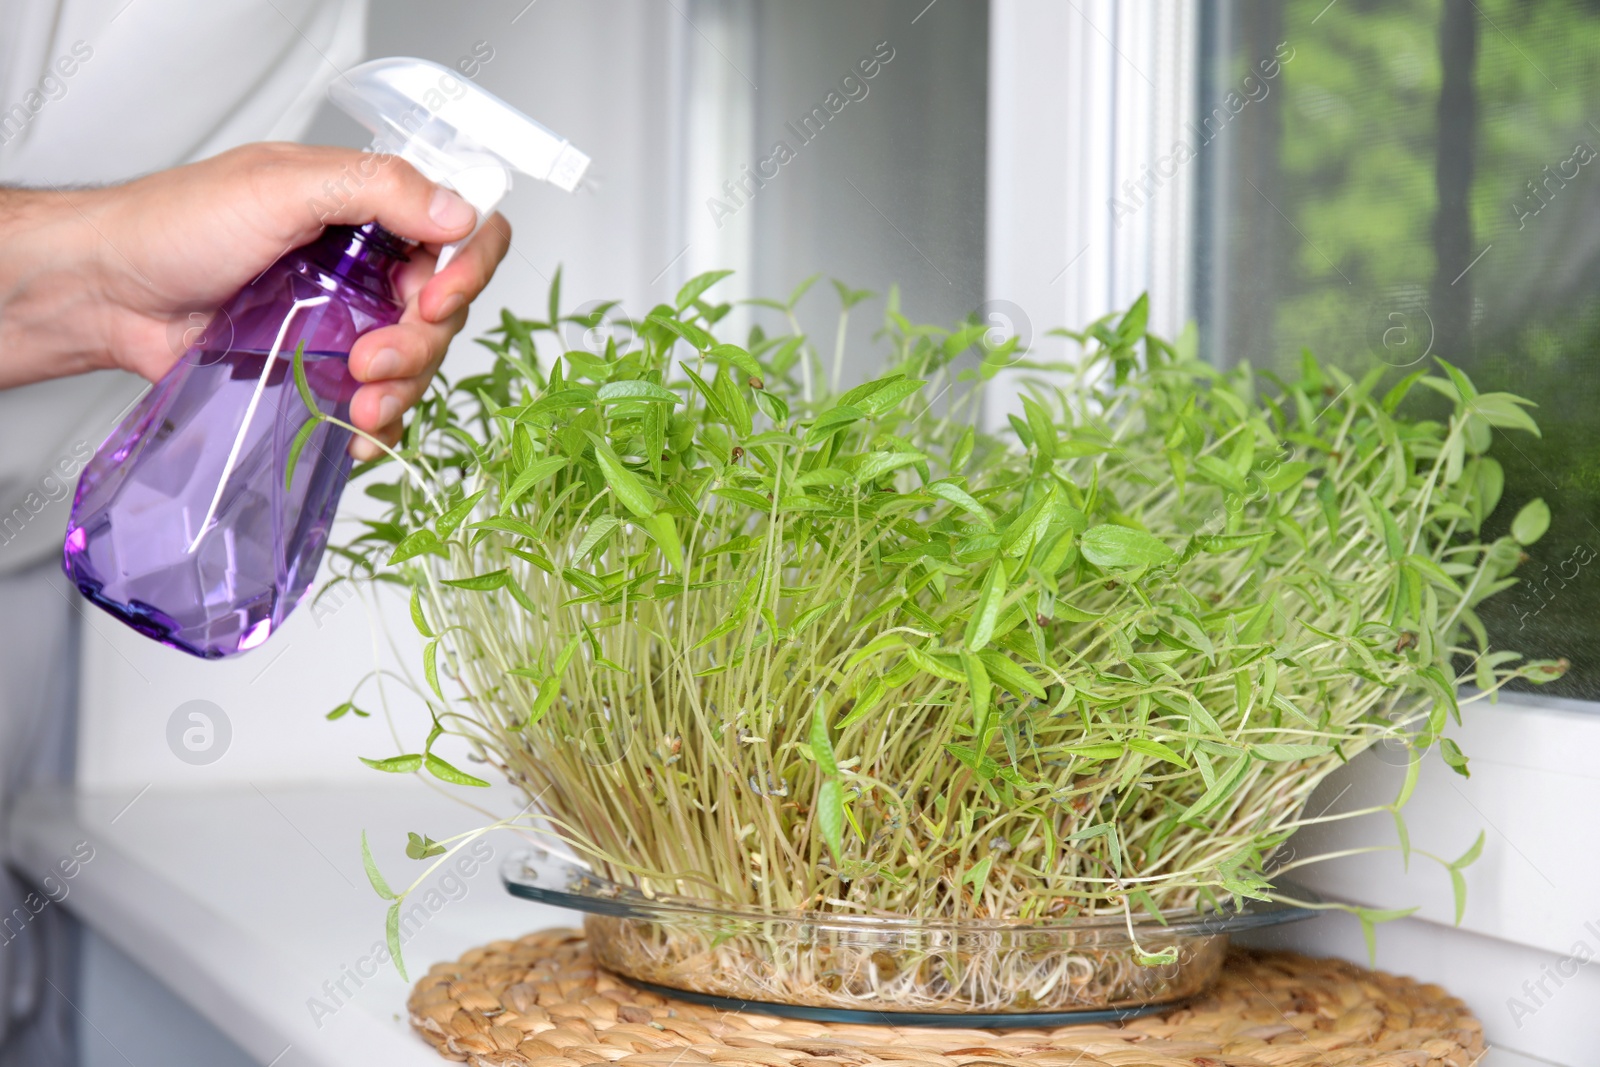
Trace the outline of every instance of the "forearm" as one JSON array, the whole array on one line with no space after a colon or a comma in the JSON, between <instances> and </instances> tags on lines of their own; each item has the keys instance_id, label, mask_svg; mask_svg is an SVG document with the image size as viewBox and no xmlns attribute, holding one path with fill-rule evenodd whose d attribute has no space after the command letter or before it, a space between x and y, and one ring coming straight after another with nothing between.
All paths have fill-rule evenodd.
<instances>
[{"instance_id":1,"label":"forearm","mask_svg":"<svg viewBox=\"0 0 1600 1067\"><path fill-rule=\"evenodd\" d=\"M95 228L103 203L99 190L64 191L0 188L0 389L113 366L104 328L104 291L108 280L101 266L102 239Z\"/></svg>"}]
</instances>

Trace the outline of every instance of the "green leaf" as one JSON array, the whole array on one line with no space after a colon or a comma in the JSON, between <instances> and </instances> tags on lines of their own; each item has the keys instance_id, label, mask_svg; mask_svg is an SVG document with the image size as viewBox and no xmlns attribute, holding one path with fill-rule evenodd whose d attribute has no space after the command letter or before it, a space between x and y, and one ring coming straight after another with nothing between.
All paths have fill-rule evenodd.
<instances>
[{"instance_id":1,"label":"green leaf","mask_svg":"<svg viewBox=\"0 0 1600 1067\"><path fill-rule=\"evenodd\" d=\"M849 673L862 663L882 653L902 649L906 646L905 638L899 634L889 633L880 635L851 655L845 664L844 671Z\"/></svg>"},{"instance_id":2,"label":"green leaf","mask_svg":"<svg viewBox=\"0 0 1600 1067\"><path fill-rule=\"evenodd\" d=\"M642 525L656 542L668 564L676 571L682 572L684 564L683 549L674 518L668 512L660 512L644 520Z\"/></svg>"},{"instance_id":3,"label":"green leaf","mask_svg":"<svg viewBox=\"0 0 1600 1067\"><path fill-rule=\"evenodd\" d=\"M441 701L445 699L438 679L437 666L437 657L440 641L436 639L427 644L424 649L423 662L425 679L433 692Z\"/></svg>"},{"instance_id":4,"label":"green leaf","mask_svg":"<svg viewBox=\"0 0 1600 1067\"><path fill-rule=\"evenodd\" d=\"M676 296L675 305L676 310L681 313L698 299L702 294L719 281L733 274L733 271L724 269L705 272L691 279L683 285Z\"/></svg>"},{"instance_id":5,"label":"green leaf","mask_svg":"<svg viewBox=\"0 0 1600 1067\"><path fill-rule=\"evenodd\" d=\"M610 515L604 515L593 521L575 549L572 557L575 562L585 560L594 549L605 541L620 524L620 520Z\"/></svg>"},{"instance_id":6,"label":"green leaf","mask_svg":"<svg viewBox=\"0 0 1600 1067\"><path fill-rule=\"evenodd\" d=\"M1376 932L1375 927L1379 924L1406 917L1417 911L1417 907L1398 909L1376 909L1357 906L1352 909L1360 922L1369 956L1369 965L1376 968Z\"/></svg>"},{"instance_id":7,"label":"green leaf","mask_svg":"<svg viewBox=\"0 0 1600 1067\"><path fill-rule=\"evenodd\" d=\"M427 769L435 778L453 784L488 788L489 782L463 772L441 758L429 752L426 756L425 764Z\"/></svg>"},{"instance_id":8,"label":"green leaf","mask_svg":"<svg viewBox=\"0 0 1600 1067\"><path fill-rule=\"evenodd\" d=\"M964 650L959 654L965 673L972 704L973 720L981 738L984 728L988 721L990 706L991 684L985 664L980 657Z\"/></svg>"},{"instance_id":9,"label":"green leaf","mask_svg":"<svg viewBox=\"0 0 1600 1067\"><path fill-rule=\"evenodd\" d=\"M842 786L838 779L829 776L819 784L816 802L815 814L823 839L836 862L841 858L844 819Z\"/></svg>"},{"instance_id":10,"label":"green leaf","mask_svg":"<svg viewBox=\"0 0 1600 1067\"><path fill-rule=\"evenodd\" d=\"M595 390L587 386L577 385L548 391L532 404L522 410L510 409L500 414L512 415L519 420L527 420L550 413L566 412L570 409L589 406L597 401Z\"/></svg>"},{"instance_id":11,"label":"green leaf","mask_svg":"<svg viewBox=\"0 0 1600 1067\"><path fill-rule=\"evenodd\" d=\"M1280 493L1294 486L1299 485L1310 472L1313 466L1309 463L1302 461L1295 461L1281 464L1276 471L1265 479L1265 483L1271 491Z\"/></svg>"},{"instance_id":12,"label":"green leaf","mask_svg":"<svg viewBox=\"0 0 1600 1067\"><path fill-rule=\"evenodd\" d=\"M317 398L311 389L304 369L305 339L298 342L292 358L293 376L300 399L313 418L319 420L323 417Z\"/></svg>"},{"instance_id":13,"label":"green leaf","mask_svg":"<svg viewBox=\"0 0 1600 1067\"><path fill-rule=\"evenodd\" d=\"M542 719L560 692L560 677L553 674L545 676L538 680L538 695L525 720L514 729L524 729L537 723ZM527 669L518 669L510 673L527 676Z\"/></svg>"},{"instance_id":14,"label":"green leaf","mask_svg":"<svg viewBox=\"0 0 1600 1067\"><path fill-rule=\"evenodd\" d=\"M1053 495L1046 495L1037 500L1032 506L1011 521L1002 534L1000 546L1004 554L1015 557L1025 554L1031 546L1035 545L1049 527L1055 516Z\"/></svg>"},{"instance_id":15,"label":"green leaf","mask_svg":"<svg viewBox=\"0 0 1600 1067\"><path fill-rule=\"evenodd\" d=\"M1256 744L1251 746L1250 751L1258 759L1269 762L1279 762L1315 759L1328 755L1331 751L1330 747L1324 745L1302 744Z\"/></svg>"},{"instance_id":16,"label":"green leaf","mask_svg":"<svg viewBox=\"0 0 1600 1067\"><path fill-rule=\"evenodd\" d=\"M1242 783L1252 764L1250 758L1235 759L1227 772L1218 775L1214 783L1203 795L1180 814L1178 821L1184 822L1197 817L1226 800Z\"/></svg>"},{"instance_id":17,"label":"green leaf","mask_svg":"<svg viewBox=\"0 0 1600 1067\"><path fill-rule=\"evenodd\" d=\"M919 452L900 453L896 452L872 452L864 457L853 473L853 480L858 483L874 482L885 474L925 461L928 457Z\"/></svg>"},{"instance_id":18,"label":"green leaf","mask_svg":"<svg viewBox=\"0 0 1600 1067\"><path fill-rule=\"evenodd\" d=\"M1458 927L1463 920L1467 899L1467 885L1463 872L1451 866L1448 870L1451 879L1454 909L1454 922Z\"/></svg>"},{"instance_id":19,"label":"green leaf","mask_svg":"<svg viewBox=\"0 0 1600 1067\"><path fill-rule=\"evenodd\" d=\"M1387 556L1392 561L1400 561L1405 555L1405 543L1397 521L1389 510L1375 503L1378 510Z\"/></svg>"},{"instance_id":20,"label":"green leaf","mask_svg":"<svg viewBox=\"0 0 1600 1067\"><path fill-rule=\"evenodd\" d=\"M1398 812L1409 800L1419 779L1421 764L1421 754L1415 754L1407 766L1405 776L1399 793L1391 806L1392 810Z\"/></svg>"},{"instance_id":21,"label":"green leaf","mask_svg":"<svg viewBox=\"0 0 1600 1067\"><path fill-rule=\"evenodd\" d=\"M403 981L410 981L403 962L400 935L400 903L397 899L389 908L386 918L386 940L391 958Z\"/></svg>"},{"instance_id":22,"label":"green leaf","mask_svg":"<svg viewBox=\"0 0 1600 1067\"><path fill-rule=\"evenodd\" d=\"M1454 869L1461 869L1475 863L1480 856L1486 840L1485 832L1480 830L1479 834L1472 845L1459 857L1448 866Z\"/></svg>"},{"instance_id":23,"label":"green leaf","mask_svg":"<svg viewBox=\"0 0 1600 1067\"><path fill-rule=\"evenodd\" d=\"M406 853L408 857L419 861L443 854L447 851L444 845L438 843L425 835L420 835L414 832L409 832Z\"/></svg>"},{"instance_id":24,"label":"green leaf","mask_svg":"<svg viewBox=\"0 0 1600 1067\"><path fill-rule=\"evenodd\" d=\"M551 456L536 460L519 473L502 499L502 510L506 510L532 488L567 466L567 459L559 456Z\"/></svg>"},{"instance_id":25,"label":"green leaf","mask_svg":"<svg viewBox=\"0 0 1600 1067\"><path fill-rule=\"evenodd\" d=\"M829 735L826 711L823 701L818 700L814 705L810 726L809 741L813 755L822 774L831 777L839 775L839 768Z\"/></svg>"},{"instance_id":26,"label":"green leaf","mask_svg":"<svg viewBox=\"0 0 1600 1067\"><path fill-rule=\"evenodd\" d=\"M375 769L391 773L408 773L413 772L422 766L423 760L422 754L406 754L375 760L362 757L358 757L363 763Z\"/></svg>"},{"instance_id":27,"label":"green leaf","mask_svg":"<svg viewBox=\"0 0 1600 1067\"><path fill-rule=\"evenodd\" d=\"M602 404L629 402L647 402L674 405L683 403L683 398L671 390L648 381L629 379L610 382L599 387L596 394Z\"/></svg>"},{"instance_id":28,"label":"green leaf","mask_svg":"<svg viewBox=\"0 0 1600 1067\"><path fill-rule=\"evenodd\" d=\"M1147 532L1117 525L1104 524L1089 528L1079 539L1081 553L1092 563L1103 568L1131 568L1164 564L1176 558L1176 553L1166 544Z\"/></svg>"},{"instance_id":29,"label":"green leaf","mask_svg":"<svg viewBox=\"0 0 1600 1067\"><path fill-rule=\"evenodd\" d=\"M1512 536L1519 544L1530 545L1538 541L1548 529L1551 519L1551 511L1542 498L1535 498L1519 510L1511 525Z\"/></svg>"},{"instance_id":30,"label":"green leaf","mask_svg":"<svg viewBox=\"0 0 1600 1067\"><path fill-rule=\"evenodd\" d=\"M951 452L949 468L953 473L958 473L964 469L973 452L976 437L974 429L969 426L961 434Z\"/></svg>"},{"instance_id":31,"label":"green leaf","mask_svg":"<svg viewBox=\"0 0 1600 1067\"><path fill-rule=\"evenodd\" d=\"M1476 506L1479 520L1493 512L1499 501L1503 492L1504 480L1503 468L1494 458L1485 456L1479 458L1476 480L1478 489Z\"/></svg>"},{"instance_id":32,"label":"green leaf","mask_svg":"<svg viewBox=\"0 0 1600 1067\"><path fill-rule=\"evenodd\" d=\"M1125 314L1119 323L1117 329L1117 339L1125 344L1131 343L1144 334L1148 320L1149 310L1149 293L1142 293Z\"/></svg>"},{"instance_id":33,"label":"green leaf","mask_svg":"<svg viewBox=\"0 0 1600 1067\"><path fill-rule=\"evenodd\" d=\"M791 638L799 634L819 620L837 610L843 603L843 599L839 598L811 608L802 613L793 620L787 629Z\"/></svg>"},{"instance_id":34,"label":"green leaf","mask_svg":"<svg viewBox=\"0 0 1600 1067\"><path fill-rule=\"evenodd\" d=\"M1127 742L1129 748L1134 751L1178 766L1187 770L1190 766L1177 752L1165 744L1144 738L1134 738Z\"/></svg>"},{"instance_id":35,"label":"green leaf","mask_svg":"<svg viewBox=\"0 0 1600 1067\"><path fill-rule=\"evenodd\" d=\"M1470 771L1468 767L1468 759L1462 752L1456 742L1448 738L1443 738L1440 743L1440 750L1443 761L1455 772L1465 778L1470 778Z\"/></svg>"},{"instance_id":36,"label":"green leaf","mask_svg":"<svg viewBox=\"0 0 1600 1067\"><path fill-rule=\"evenodd\" d=\"M364 868L370 883L380 897L387 900L396 900L396 894L392 891L379 871L371 851L369 842L365 830L361 834L361 845Z\"/></svg>"},{"instance_id":37,"label":"green leaf","mask_svg":"<svg viewBox=\"0 0 1600 1067\"><path fill-rule=\"evenodd\" d=\"M411 618L418 632L425 638L432 638L436 636L429 626L424 615L420 599L421 587L413 587L409 606Z\"/></svg>"},{"instance_id":38,"label":"green leaf","mask_svg":"<svg viewBox=\"0 0 1600 1067\"><path fill-rule=\"evenodd\" d=\"M1509 393L1486 393L1478 396L1467 405L1468 410L1481 417L1494 427L1524 430L1541 437L1539 428L1533 418L1520 406L1530 403Z\"/></svg>"},{"instance_id":39,"label":"green leaf","mask_svg":"<svg viewBox=\"0 0 1600 1067\"><path fill-rule=\"evenodd\" d=\"M788 401L776 393L760 390L755 393L756 406L777 426L786 425L789 418L790 412Z\"/></svg>"},{"instance_id":40,"label":"green leaf","mask_svg":"<svg viewBox=\"0 0 1600 1067\"><path fill-rule=\"evenodd\" d=\"M847 311L859 303L876 295L873 291L852 289L836 279L830 279L840 299L842 310Z\"/></svg>"},{"instance_id":41,"label":"green leaf","mask_svg":"<svg viewBox=\"0 0 1600 1067\"><path fill-rule=\"evenodd\" d=\"M717 362L732 365L751 378L762 378L762 368L746 349L732 344L718 344L709 350L707 357Z\"/></svg>"},{"instance_id":42,"label":"green leaf","mask_svg":"<svg viewBox=\"0 0 1600 1067\"><path fill-rule=\"evenodd\" d=\"M951 755L974 772L976 776L985 781L994 779L999 773L1000 769L998 764L993 758L986 755L981 756L969 746L947 743L942 747Z\"/></svg>"},{"instance_id":43,"label":"green leaf","mask_svg":"<svg viewBox=\"0 0 1600 1067\"><path fill-rule=\"evenodd\" d=\"M603 444L596 442L595 453L606 482L620 502L635 516L642 519L650 517L655 511L655 503L641 479L625 467L615 453Z\"/></svg>"},{"instance_id":44,"label":"green leaf","mask_svg":"<svg viewBox=\"0 0 1600 1067\"><path fill-rule=\"evenodd\" d=\"M291 442L285 462L284 483L285 492L290 491L294 475L301 452L313 433L323 420L319 417L308 419L300 428Z\"/></svg>"},{"instance_id":45,"label":"green leaf","mask_svg":"<svg viewBox=\"0 0 1600 1067\"><path fill-rule=\"evenodd\" d=\"M908 398L920 392L926 383L916 379L901 379L889 383L855 404L870 415L879 416L891 410Z\"/></svg>"},{"instance_id":46,"label":"green leaf","mask_svg":"<svg viewBox=\"0 0 1600 1067\"><path fill-rule=\"evenodd\" d=\"M806 432L805 440L808 445L817 444L866 416L861 409L850 406L839 406L826 411L813 422Z\"/></svg>"},{"instance_id":47,"label":"green leaf","mask_svg":"<svg viewBox=\"0 0 1600 1067\"><path fill-rule=\"evenodd\" d=\"M583 640L583 635L574 635L567 643L557 657L553 667L553 673L558 676L563 675L568 668Z\"/></svg>"},{"instance_id":48,"label":"green leaf","mask_svg":"<svg viewBox=\"0 0 1600 1067\"><path fill-rule=\"evenodd\" d=\"M950 482L935 482L923 487L923 491L948 502L976 517L985 528L993 530L992 517L986 508L962 488Z\"/></svg>"},{"instance_id":49,"label":"green leaf","mask_svg":"<svg viewBox=\"0 0 1600 1067\"><path fill-rule=\"evenodd\" d=\"M1445 370L1448 375L1456 397L1464 404L1477 398L1478 393L1475 387L1465 373L1443 359L1435 357L1435 362Z\"/></svg>"},{"instance_id":50,"label":"green leaf","mask_svg":"<svg viewBox=\"0 0 1600 1067\"><path fill-rule=\"evenodd\" d=\"M1446 868L1450 871L1450 889L1456 903L1456 926L1461 925L1462 918L1466 918L1467 908L1467 877L1461 873L1462 867L1468 867L1478 861L1478 857L1483 855L1483 830L1478 830L1478 837L1467 850Z\"/></svg>"},{"instance_id":51,"label":"green leaf","mask_svg":"<svg viewBox=\"0 0 1600 1067\"><path fill-rule=\"evenodd\" d=\"M1022 667L1000 652L992 650L980 652L980 656L991 678L1001 686L1020 698L1024 696L1031 696L1041 701L1046 699L1046 691L1040 682L1027 673Z\"/></svg>"},{"instance_id":52,"label":"green leaf","mask_svg":"<svg viewBox=\"0 0 1600 1067\"><path fill-rule=\"evenodd\" d=\"M1230 464L1214 455L1202 455L1194 458L1193 463L1195 471L1214 484L1240 494L1248 493L1248 487L1242 475Z\"/></svg>"},{"instance_id":53,"label":"green leaf","mask_svg":"<svg viewBox=\"0 0 1600 1067\"><path fill-rule=\"evenodd\" d=\"M798 284L791 292L783 308L792 310L804 295L822 276L820 272L809 276Z\"/></svg>"},{"instance_id":54,"label":"green leaf","mask_svg":"<svg viewBox=\"0 0 1600 1067\"><path fill-rule=\"evenodd\" d=\"M402 539L392 552L388 561L390 565L401 563L424 553L432 551L439 547L438 539L432 530L424 528L413 532Z\"/></svg>"},{"instance_id":55,"label":"green leaf","mask_svg":"<svg viewBox=\"0 0 1600 1067\"><path fill-rule=\"evenodd\" d=\"M435 525L440 539L447 538L456 530L486 493L486 490L480 490L464 499L453 507L444 512L436 519Z\"/></svg>"},{"instance_id":56,"label":"green leaf","mask_svg":"<svg viewBox=\"0 0 1600 1067\"><path fill-rule=\"evenodd\" d=\"M974 897L981 896L987 884L994 860L993 855L986 855L961 876L960 883L971 885Z\"/></svg>"},{"instance_id":57,"label":"green leaf","mask_svg":"<svg viewBox=\"0 0 1600 1067\"><path fill-rule=\"evenodd\" d=\"M864 686L859 688L854 699L854 705L838 725L843 730L864 718L877 707L888 687L882 677L875 677L866 682Z\"/></svg>"},{"instance_id":58,"label":"green leaf","mask_svg":"<svg viewBox=\"0 0 1600 1067\"><path fill-rule=\"evenodd\" d=\"M720 422L729 423L733 421L731 413L726 410L723 398L713 386L687 365L680 364L680 368L693 384L704 400L710 413Z\"/></svg>"},{"instance_id":59,"label":"green leaf","mask_svg":"<svg viewBox=\"0 0 1600 1067\"><path fill-rule=\"evenodd\" d=\"M964 644L969 652L978 652L988 645L993 636L1006 591L1006 575L1004 561L995 558L991 563L965 631Z\"/></svg>"},{"instance_id":60,"label":"green leaf","mask_svg":"<svg viewBox=\"0 0 1600 1067\"><path fill-rule=\"evenodd\" d=\"M1135 946L1137 962L1142 966L1166 966L1177 962L1180 952L1176 946L1170 946L1158 953L1151 953L1139 946Z\"/></svg>"},{"instance_id":61,"label":"green leaf","mask_svg":"<svg viewBox=\"0 0 1600 1067\"><path fill-rule=\"evenodd\" d=\"M1126 753L1128 746L1119 742L1104 742L1099 743L1064 746L1063 751L1086 760L1095 761L1102 761L1118 759L1122 758Z\"/></svg>"},{"instance_id":62,"label":"green leaf","mask_svg":"<svg viewBox=\"0 0 1600 1067\"><path fill-rule=\"evenodd\" d=\"M1221 553L1254 546L1271 537L1270 533L1258 532L1259 533L1220 535L1198 535L1193 539L1197 548L1209 553Z\"/></svg>"},{"instance_id":63,"label":"green leaf","mask_svg":"<svg viewBox=\"0 0 1600 1067\"><path fill-rule=\"evenodd\" d=\"M647 322L660 326L682 338L692 346L703 352L708 350L715 344L715 340L709 333L697 326L661 315L653 314L647 317Z\"/></svg>"},{"instance_id":64,"label":"green leaf","mask_svg":"<svg viewBox=\"0 0 1600 1067\"><path fill-rule=\"evenodd\" d=\"M1033 439L1033 446L1041 456L1047 459L1054 459L1058 437L1058 432L1050 415L1042 406L1025 395L1022 400L1027 422Z\"/></svg>"},{"instance_id":65,"label":"green leaf","mask_svg":"<svg viewBox=\"0 0 1600 1067\"><path fill-rule=\"evenodd\" d=\"M1418 370L1408 375L1388 391L1382 400L1381 405L1386 414L1393 414L1401 402L1415 384L1427 374L1427 370Z\"/></svg>"},{"instance_id":66,"label":"green leaf","mask_svg":"<svg viewBox=\"0 0 1600 1067\"><path fill-rule=\"evenodd\" d=\"M495 571L460 579L442 579L441 584L451 587L471 591L491 591L501 588L506 585L509 579L509 572L505 567Z\"/></svg>"},{"instance_id":67,"label":"green leaf","mask_svg":"<svg viewBox=\"0 0 1600 1067\"><path fill-rule=\"evenodd\" d=\"M968 679L957 657L948 655L936 655L915 647L908 647L903 650L906 658L916 669L946 680L964 684Z\"/></svg>"}]
</instances>

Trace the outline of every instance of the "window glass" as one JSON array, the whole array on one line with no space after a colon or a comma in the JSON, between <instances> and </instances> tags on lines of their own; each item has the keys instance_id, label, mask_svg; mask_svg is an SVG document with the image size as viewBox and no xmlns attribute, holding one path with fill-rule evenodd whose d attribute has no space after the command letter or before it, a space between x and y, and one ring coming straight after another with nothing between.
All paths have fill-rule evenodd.
<instances>
[{"instance_id":1,"label":"window glass","mask_svg":"<svg viewBox=\"0 0 1600 1067\"><path fill-rule=\"evenodd\" d=\"M708 119L692 134L691 153L703 153L712 139L724 141L727 154L690 173L686 199L703 236L689 257L699 270L734 265L706 258L713 242L741 234L748 247L746 293L780 300L813 273L878 295L851 315L842 378L847 384L875 375L881 348L873 343L890 287L899 284L902 311L915 321L952 325L983 303L988 3L889 0L865 5L854 0L695 0L686 9L696 28L690 42L691 107ZM840 299L824 279L801 302L797 319L831 353ZM782 315L756 315L768 329L790 329Z\"/></svg>"},{"instance_id":2,"label":"window glass","mask_svg":"<svg viewBox=\"0 0 1600 1067\"><path fill-rule=\"evenodd\" d=\"M1463 368L1481 390L1509 390L1534 400L1543 437L1498 432L1493 452L1506 471L1506 492L1487 533L1502 534L1521 505L1542 496L1554 515L1549 532L1530 550L1521 583L1481 611L1495 646L1572 661L1569 675L1543 692L1599 699L1600 485L1600 87L1600 4L1586 0L1221 0L1204 4L1202 72L1196 126L1200 195L1196 306L1205 343L1214 361L1284 369L1306 348L1358 375L1380 362L1395 367L1390 380L1442 357Z\"/></svg>"}]
</instances>

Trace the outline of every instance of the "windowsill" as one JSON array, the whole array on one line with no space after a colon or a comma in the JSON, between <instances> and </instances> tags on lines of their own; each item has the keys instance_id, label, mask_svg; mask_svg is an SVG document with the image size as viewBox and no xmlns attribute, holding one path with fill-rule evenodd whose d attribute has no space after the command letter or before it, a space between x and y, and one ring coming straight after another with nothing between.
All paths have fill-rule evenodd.
<instances>
[{"instance_id":1,"label":"windowsill","mask_svg":"<svg viewBox=\"0 0 1600 1067\"><path fill-rule=\"evenodd\" d=\"M67 884L65 905L262 1063L338 1065L354 1062L433 1065L438 1056L411 1031L403 1012L409 986L387 965L357 986L347 974L382 941L384 906L367 884L359 858L359 834L365 828L390 883L423 868L401 856L398 845L410 829L440 837L479 825L478 817L413 781L362 787L243 787L201 791L150 791L141 796L42 791L21 798L11 821L10 864L37 879L86 840L95 854ZM406 957L413 977L471 947L545 926L576 925L576 915L510 898L499 885L498 866L517 846L518 838L502 833L489 839L495 857L478 868L406 941ZM1495 1036L1495 1005L1459 986L1466 971L1509 970L1519 980L1534 964L1497 957L1494 943L1407 919L1380 932L1380 967L1437 980L1468 998ZM1331 916L1284 929L1281 944L1365 961L1358 932L1340 917ZM1509 1041L1484 1059L1479 1067L1528 1067L1581 1060L1536 1060L1508 1051L1529 1046ZM353 995L336 1004L324 984L342 980ZM1327 881L1323 891L1360 900ZM314 997L335 1010L314 1016ZM1377 896L1401 896L1411 890L1385 890ZM1457 936L1442 950L1438 935Z\"/></svg>"},{"instance_id":2,"label":"windowsill","mask_svg":"<svg viewBox=\"0 0 1600 1067\"><path fill-rule=\"evenodd\" d=\"M1430 751L1405 815L1413 850L1408 870L1397 853L1395 824L1387 812L1318 827L1297 837L1290 845L1300 857L1368 846L1385 849L1300 869L1293 877L1332 899L1379 908L1418 907L1415 916L1377 929L1379 966L1438 982L1467 1001L1482 1021L1490 1043L1557 1063L1577 1064L1592 1061L1593 1004L1600 1000L1600 963L1576 965L1584 951L1600 957L1600 907L1592 889L1600 883L1600 851L1586 846L1593 812L1600 809L1600 715L1576 702L1518 695L1463 708L1463 726L1448 729L1470 759L1471 779L1462 779ZM1313 815L1327 805L1332 813L1390 803L1398 792L1404 771L1367 753L1324 783L1307 808ZM1366 951L1354 919L1285 928L1287 937L1309 952L1336 953L1365 963ZM1453 861L1483 832L1483 853L1465 872L1468 898L1458 927L1449 875L1422 850ZM1549 977L1565 967L1565 978Z\"/></svg>"},{"instance_id":3,"label":"windowsill","mask_svg":"<svg viewBox=\"0 0 1600 1067\"><path fill-rule=\"evenodd\" d=\"M441 837L471 829L485 820L414 781L355 788L249 786L211 791L150 791L140 796L41 791L20 798L10 822L9 865L37 881L86 840L95 852L65 884L64 905L163 983L261 1063L334 1066L352 1063L437 1065L437 1053L412 1032L404 1008L410 985L371 956L384 940L384 904L369 886L359 857L360 832L367 830L380 867L395 886L425 869L401 852L407 830ZM494 854L448 895L441 893L404 947L413 980L436 961L454 958L470 947L543 927L578 924L575 915L510 897L500 886L498 868L520 839L502 832L488 839ZM352 978L355 970L377 967L371 978Z\"/></svg>"},{"instance_id":4,"label":"windowsill","mask_svg":"<svg viewBox=\"0 0 1600 1067\"><path fill-rule=\"evenodd\" d=\"M1481 857L1466 870L1468 893L1462 929L1559 954L1568 953L1588 922L1600 923L1592 889L1600 883L1600 851L1573 847L1580 820L1600 808L1600 715L1549 702L1507 697L1498 704L1476 703L1463 708L1463 726L1448 729L1470 760L1471 779L1450 772L1434 750L1429 753L1405 816L1413 847L1452 860L1466 852L1481 831L1486 836ZM1386 908L1420 905L1419 917L1454 926L1454 902L1448 875L1435 863L1414 853L1407 871L1402 869L1392 817L1386 812L1305 832L1292 844L1299 856L1372 845L1388 849L1308 868L1296 878L1341 899ZM1331 813L1391 802L1400 787L1404 770L1365 754L1323 785L1308 806L1312 813L1329 804Z\"/></svg>"}]
</instances>

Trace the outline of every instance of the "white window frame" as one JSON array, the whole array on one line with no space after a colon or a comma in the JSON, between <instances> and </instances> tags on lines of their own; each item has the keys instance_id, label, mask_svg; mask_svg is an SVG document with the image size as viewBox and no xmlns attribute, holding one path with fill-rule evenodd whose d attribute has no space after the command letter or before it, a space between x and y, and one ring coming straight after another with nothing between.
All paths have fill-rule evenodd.
<instances>
[{"instance_id":1,"label":"white window frame","mask_svg":"<svg viewBox=\"0 0 1600 1067\"><path fill-rule=\"evenodd\" d=\"M1191 318L1196 160L1174 169L1157 189L1146 171L1187 137L1183 126L1198 113L1199 4L1153 5L1141 0L991 0L987 296L1019 306L1037 337L1055 325L1079 326L1151 292L1153 329L1171 337ZM1413 845L1454 859L1484 831L1483 855L1467 871L1468 905L1458 928L1447 873L1415 854L1407 871L1394 851L1360 855L1304 869L1300 880L1333 899L1379 908L1419 907L1414 915L1378 929L1379 966L1443 984L1474 1007L1501 1064L1517 1063L1519 1055L1573 1067L1594 1061L1595 1008L1600 1007L1600 962L1578 964L1583 952L1600 954L1600 848L1585 846L1586 824L1600 809L1600 708L1593 704L1514 696L1495 706L1469 705L1455 737L1472 760L1473 777L1465 781L1430 757L1406 813ZM1337 812L1393 800L1400 772L1364 755L1330 781L1312 802ZM1366 962L1366 948L1355 920L1334 915L1282 931L1291 946ZM1303 854L1395 844L1394 826L1387 814L1333 825L1295 844ZM987 417L996 422L1015 404L1015 386L993 390ZM1136 205L1125 183L1143 180L1149 193ZM1204 151L1226 152L1226 131Z\"/></svg>"},{"instance_id":2,"label":"white window frame","mask_svg":"<svg viewBox=\"0 0 1600 1067\"><path fill-rule=\"evenodd\" d=\"M1173 162L1174 146L1186 137L1183 125L1193 111L1198 16L1195 4L1157 5L1100 0L1059 3L1040 0L991 0L988 198L986 210L988 299L1016 304L1035 340L1057 325L1078 328L1151 292L1151 328L1174 336L1190 317L1189 243L1197 166ZM991 393L987 415L993 423L1015 407L1015 389L1001 381Z\"/></svg>"}]
</instances>

